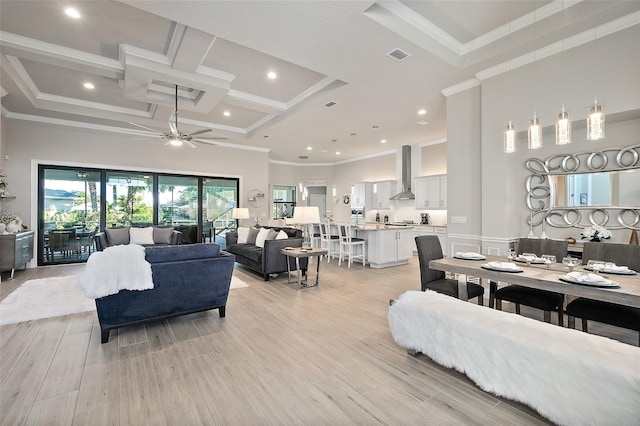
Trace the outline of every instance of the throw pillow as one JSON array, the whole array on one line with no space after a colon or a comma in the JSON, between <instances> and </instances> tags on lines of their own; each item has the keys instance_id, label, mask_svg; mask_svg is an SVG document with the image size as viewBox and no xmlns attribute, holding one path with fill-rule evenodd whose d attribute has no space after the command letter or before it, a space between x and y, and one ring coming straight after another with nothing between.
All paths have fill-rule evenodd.
<instances>
[{"instance_id":1,"label":"throw pillow","mask_svg":"<svg viewBox=\"0 0 640 426\"><path fill-rule=\"evenodd\" d=\"M275 238L277 240L284 239L288 239L288 237L287 233L282 230L280 230Z\"/></svg>"},{"instance_id":2,"label":"throw pillow","mask_svg":"<svg viewBox=\"0 0 640 426\"><path fill-rule=\"evenodd\" d=\"M277 235L278 235L278 232L272 229L270 229L268 234L266 240L275 240Z\"/></svg>"},{"instance_id":3,"label":"throw pillow","mask_svg":"<svg viewBox=\"0 0 640 426\"><path fill-rule=\"evenodd\" d=\"M240 244L246 244L248 239L249 229L250 228L239 227L238 229L237 227L238 236L237 243Z\"/></svg>"},{"instance_id":4,"label":"throw pillow","mask_svg":"<svg viewBox=\"0 0 640 426\"><path fill-rule=\"evenodd\" d=\"M257 236L255 246L263 248L264 246L264 241L266 240L269 233L269 229L263 228L262 227L259 231Z\"/></svg>"},{"instance_id":5,"label":"throw pillow","mask_svg":"<svg viewBox=\"0 0 640 426\"><path fill-rule=\"evenodd\" d=\"M153 227L153 239L155 244L170 244L172 238L174 227Z\"/></svg>"},{"instance_id":6,"label":"throw pillow","mask_svg":"<svg viewBox=\"0 0 640 426\"><path fill-rule=\"evenodd\" d=\"M107 239L109 246L128 244L130 239L129 231L129 227L122 227L120 228L106 228L105 231Z\"/></svg>"},{"instance_id":7,"label":"throw pillow","mask_svg":"<svg viewBox=\"0 0 640 426\"><path fill-rule=\"evenodd\" d=\"M249 234L247 238L247 243L251 244L255 244L256 243L256 239L259 232L259 229L254 227L250 227L252 228L249 228Z\"/></svg>"},{"instance_id":8,"label":"throw pillow","mask_svg":"<svg viewBox=\"0 0 640 426\"><path fill-rule=\"evenodd\" d=\"M140 228L132 227L129 229L130 237L130 244L149 245L154 245L153 232L153 227L148 227Z\"/></svg>"}]
</instances>

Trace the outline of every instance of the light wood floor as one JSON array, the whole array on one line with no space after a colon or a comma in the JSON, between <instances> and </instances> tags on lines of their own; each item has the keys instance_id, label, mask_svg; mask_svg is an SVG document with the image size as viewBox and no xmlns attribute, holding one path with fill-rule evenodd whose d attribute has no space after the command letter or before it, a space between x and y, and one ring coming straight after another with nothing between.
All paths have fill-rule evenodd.
<instances>
[{"instance_id":1,"label":"light wood floor","mask_svg":"<svg viewBox=\"0 0 640 426\"><path fill-rule=\"evenodd\" d=\"M419 286L419 273L416 258L407 266L376 270L360 265L338 267L336 261L321 264L320 288L298 290L282 275L268 283L238 266L234 274L251 286L230 291L226 319L219 319L217 311L185 316L112 331L109 343L101 344L96 313L87 313L0 327L0 424L5 425L31 424L46 425L188 425L199 424L240 425L263 424L402 424L525 425L550 424L527 407L483 392L461 374L435 364L425 356L412 357L394 343L387 325L388 300ZM0 283L0 298L28 279L79 273L83 265L38 268L17 273L15 280ZM637 335L620 330L592 327L597 331L636 343Z\"/></svg>"}]
</instances>

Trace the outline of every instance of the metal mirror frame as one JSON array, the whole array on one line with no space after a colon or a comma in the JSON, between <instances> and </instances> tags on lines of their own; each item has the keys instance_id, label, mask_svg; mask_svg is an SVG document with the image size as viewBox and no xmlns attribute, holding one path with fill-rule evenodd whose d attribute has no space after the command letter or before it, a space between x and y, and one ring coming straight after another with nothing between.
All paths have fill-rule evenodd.
<instances>
[{"instance_id":1,"label":"metal mirror frame","mask_svg":"<svg viewBox=\"0 0 640 426\"><path fill-rule=\"evenodd\" d=\"M560 207L553 206L551 198L552 190L549 176L563 174L607 172L640 169L640 144L621 148L607 148L599 151L554 155L543 160L535 158L526 159L525 166L532 174L526 179L527 207L531 211L526 223L531 226L537 226L545 222L550 226L561 228L584 228L594 225L598 225L611 229L633 229L640 230L640 207L613 206L601 207L586 206Z\"/></svg>"}]
</instances>

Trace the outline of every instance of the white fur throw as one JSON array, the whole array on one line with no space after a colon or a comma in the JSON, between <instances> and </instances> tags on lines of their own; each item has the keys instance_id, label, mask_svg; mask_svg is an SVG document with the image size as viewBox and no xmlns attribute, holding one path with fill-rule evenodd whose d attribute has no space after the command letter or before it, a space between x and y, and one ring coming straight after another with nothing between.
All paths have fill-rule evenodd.
<instances>
[{"instance_id":1,"label":"white fur throw","mask_svg":"<svg viewBox=\"0 0 640 426\"><path fill-rule=\"evenodd\" d=\"M408 291L390 308L388 317L391 333L399 346L421 352L440 364L463 372L485 391L527 404L552 421L564 425L637 425L640 418L640 348L599 336L538 321L518 315L487 308L433 292Z\"/></svg>"},{"instance_id":2,"label":"white fur throw","mask_svg":"<svg viewBox=\"0 0 640 426\"><path fill-rule=\"evenodd\" d=\"M94 299L117 293L121 290L144 290L153 288L151 265L146 261L144 247L134 244L107 247L103 252L95 252L89 257L84 271L78 276L78 282L83 289L86 296Z\"/></svg>"}]
</instances>

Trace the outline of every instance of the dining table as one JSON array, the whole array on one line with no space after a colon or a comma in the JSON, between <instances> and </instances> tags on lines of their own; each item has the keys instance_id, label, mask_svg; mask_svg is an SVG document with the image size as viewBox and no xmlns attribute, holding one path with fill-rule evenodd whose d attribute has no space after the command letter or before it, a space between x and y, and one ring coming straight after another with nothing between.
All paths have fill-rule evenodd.
<instances>
[{"instance_id":1,"label":"dining table","mask_svg":"<svg viewBox=\"0 0 640 426\"><path fill-rule=\"evenodd\" d=\"M565 276L570 272L570 268L560 263L554 263L548 266L544 264L515 263L520 267L521 272L510 272L487 269L487 263L492 262L506 262L505 258L496 256L486 255L485 259L471 260L452 257L429 261L429 267L435 270L456 273L458 282L458 295L461 300L467 300L466 287L467 277L476 277L495 282L501 282L560 293L567 295L614 303L631 307L640 308L640 270L637 274L621 275L600 272L601 276L619 285L619 287L598 287L587 284L578 284L562 281L560 277ZM591 272L583 268L585 265L574 266L573 271L585 274Z\"/></svg>"}]
</instances>

